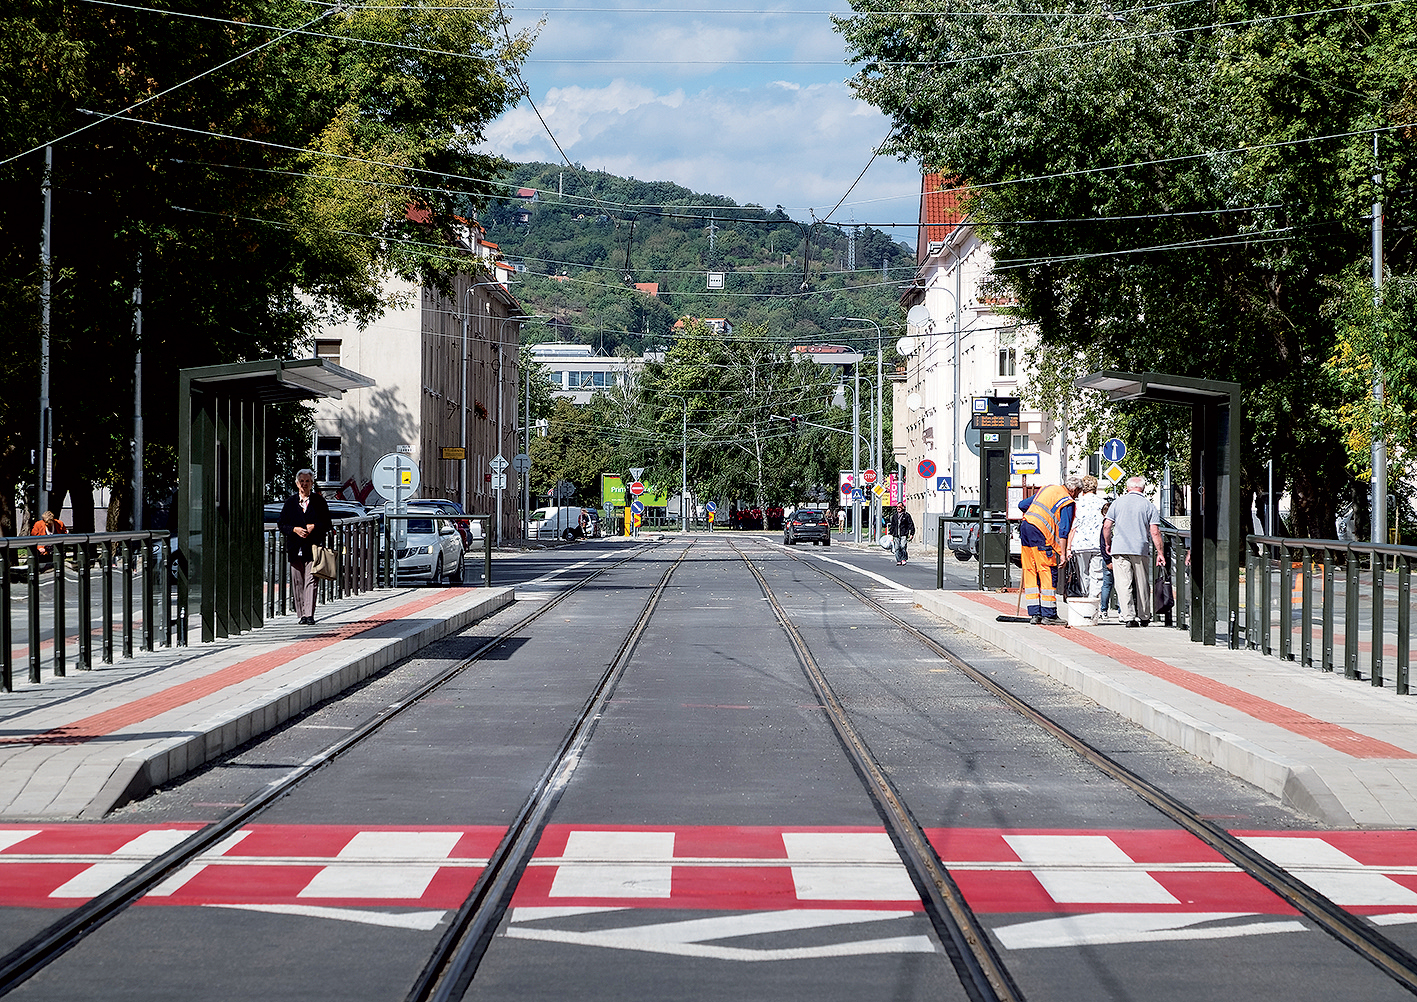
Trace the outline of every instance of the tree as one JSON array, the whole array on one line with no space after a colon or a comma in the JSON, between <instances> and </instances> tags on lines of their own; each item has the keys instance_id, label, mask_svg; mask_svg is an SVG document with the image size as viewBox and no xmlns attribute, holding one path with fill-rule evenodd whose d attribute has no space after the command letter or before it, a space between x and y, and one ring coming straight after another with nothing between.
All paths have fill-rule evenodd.
<instances>
[{"instance_id":1,"label":"tree","mask_svg":"<svg viewBox=\"0 0 1417 1002\"><path fill-rule=\"evenodd\" d=\"M1366 256L1365 203L1371 203L1372 129L1413 121L1399 116L1414 92L1413 11L1399 6L1296 15L1304 8L1247 0L1210 7L1167 5L1119 14L1093 0L1046 12L1022 0L998 0L958 18L924 3L885 6L869 0L838 25L863 66L853 82L859 94L891 115L896 127L887 149L962 181L970 214L990 241L1000 291L1018 302L1017 314L1040 331L1042 365L1071 363L1079 351L1100 368L1169 372L1243 384L1248 431L1243 467L1252 487L1269 457L1294 490L1299 531L1328 536L1344 458L1332 424L1321 418L1340 407L1342 390L1323 366L1334 346L1334 323L1323 314L1337 278ZM1399 131L1380 148L1390 191L1410 178L1410 146ZM1395 269L1411 270L1409 239L1388 257ZM1390 206L1389 213L1411 211L1410 190ZM1137 417L1165 437L1166 422Z\"/></svg>"},{"instance_id":2,"label":"tree","mask_svg":"<svg viewBox=\"0 0 1417 1002\"><path fill-rule=\"evenodd\" d=\"M311 327L322 314L352 314L366 320L382 309L379 288L389 270L438 285L467 264L450 239L457 207L484 200L501 160L475 151L484 129L517 95L511 78L530 41L507 33L505 16L493 8L388 0L320 10L298 0L216 0L201 7L201 19L170 12L21 0L0 22L7 57L0 72L0 91L12 112L0 134L0 204L5 205L0 246L0 286L12 307L5 322L17 355L0 370L0 400L36 400L40 152L25 152L54 142L52 381L55 388L56 492L73 494L77 528L86 529L88 484L126 480L134 353L132 289L143 286L144 427L156 448L170 448L176 425L176 371L184 367L309 353ZM12 484L24 478L30 436L10 432L32 422L6 422L0 479ZM177 87L126 115L103 121L79 108L116 111ZM156 495L172 486L148 481Z\"/></svg>"}]
</instances>

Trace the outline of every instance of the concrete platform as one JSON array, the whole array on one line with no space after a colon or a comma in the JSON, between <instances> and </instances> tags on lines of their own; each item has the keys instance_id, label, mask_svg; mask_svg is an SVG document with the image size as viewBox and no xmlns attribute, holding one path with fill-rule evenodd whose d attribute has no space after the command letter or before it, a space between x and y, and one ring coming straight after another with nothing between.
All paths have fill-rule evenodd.
<instances>
[{"instance_id":1,"label":"concrete platform","mask_svg":"<svg viewBox=\"0 0 1417 1002\"><path fill-rule=\"evenodd\" d=\"M441 638L458 631L514 601L512 587L498 588L404 588L380 590L321 606L316 626L300 626L293 616L279 617L263 628L229 640L147 652L111 664L22 687L0 699L0 820L97 818L177 776L194 769Z\"/></svg>"},{"instance_id":2,"label":"concrete platform","mask_svg":"<svg viewBox=\"0 0 1417 1002\"><path fill-rule=\"evenodd\" d=\"M920 607L1056 678L1183 749L1263 789L1300 810L1333 825L1384 828L1417 828L1417 699L1252 651L1194 645L1185 632L1158 625L1133 630L1114 620L1095 627L1049 627L999 622L996 616L1017 614L1014 595L929 590L912 593Z\"/></svg>"}]
</instances>

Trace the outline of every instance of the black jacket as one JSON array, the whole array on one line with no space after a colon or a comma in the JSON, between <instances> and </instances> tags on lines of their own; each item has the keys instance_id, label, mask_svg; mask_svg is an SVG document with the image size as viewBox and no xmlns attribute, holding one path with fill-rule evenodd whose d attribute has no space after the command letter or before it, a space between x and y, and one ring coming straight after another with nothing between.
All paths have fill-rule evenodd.
<instances>
[{"instance_id":1,"label":"black jacket","mask_svg":"<svg viewBox=\"0 0 1417 1002\"><path fill-rule=\"evenodd\" d=\"M908 511L902 508L893 513L889 521L891 536L910 537L915 533L915 526L912 517Z\"/></svg>"},{"instance_id":2,"label":"black jacket","mask_svg":"<svg viewBox=\"0 0 1417 1002\"><path fill-rule=\"evenodd\" d=\"M288 559L291 563L308 562L312 559L312 545L323 545L332 528L332 519L326 500L318 493L312 493L308 506L302 512L298 491L287 498L276 524L284 536ZM311 535L301 538L293 532L294 527L312 524L316 527Z\"/></svg>"}]
</instances>

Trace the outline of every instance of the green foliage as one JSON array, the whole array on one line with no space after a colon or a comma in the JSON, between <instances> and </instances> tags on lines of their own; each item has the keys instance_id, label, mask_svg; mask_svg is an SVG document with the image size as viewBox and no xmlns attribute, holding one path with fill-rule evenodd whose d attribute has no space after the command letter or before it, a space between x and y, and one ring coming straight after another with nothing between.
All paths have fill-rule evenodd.
<instances>
[{"instance_id":1,"label":"green foliage","mask_svg":"<svg viewBox=\"0 0 1417 1002\"><path fill-rule=\"evenodd\" d=\"M516 99L510 72L523 58L530 40L506 34L505 17L494 8L383 0L342 8L319 8L297 0L216 0L201 7L202 20L155 11L23 0L0 19L0 120L0 213L0 291L6 303L0 399L27 415L37 398L38 310L41 153L25 152L50 140L54 143L52 373L59 486L81 493L92 483L122 479L127 462L134 353L132 289L142 282L145 428L156 445L173 444L178 368L309 353L311 325L323 314L352 314L364 320L379 312L381 282L390 270L437 284L465 264L450 240L455 209L486 197L486 188L460 179L493 176L504 162L473 150L487 124ZM4 411L0 481L21 481L38 418L14 420ZM117 111L190 79L172 93L66 139L61 136L100 119L77 108ZM257 25L307 28L324 36L290 35L252 52L279 33Z\"/></svg>"},{"instance_id":2,"label":"green foliage","mask_svg":"<svg viewBox=\"0 0 1417 1002\"><path fill-rule=\"evenodd\" d=\"M1245 386L1245 473L1254 486L1268 458L1295 493L1298 530L1328 536L1343 471L1342 449L1324 415L1340 409L1344 392L1323 364L1333 355L1335 327L1323 314L1337 278L1367 257L1366 208L1372 201L1372 135L1350 133L1413 121L1415 12L1405 4L1308 14L1298 5L1260 0L1144 8L1119 15L1097 0L1045 8L1029 0L994 0L962 17L914 0L885 9L874 0L859 0L838 25L862 66L853 86L896 122L889 150L965 182L970 212L990 240L1000 286L1043 337L1038 369L1054 365L1164 372L1234 381ZM1411 214L1411 138L1400 131L1380 134L1379 160L1386 175L1389 218ZM1127 417L1151 436L1151 447L1177 461L1169 419ZM1387 246L1387 263L1397 274L1412 272L1412 241L1405 231ZM1045 394L1066 405L1062 378Z\"/></svg>"}]
</instances>

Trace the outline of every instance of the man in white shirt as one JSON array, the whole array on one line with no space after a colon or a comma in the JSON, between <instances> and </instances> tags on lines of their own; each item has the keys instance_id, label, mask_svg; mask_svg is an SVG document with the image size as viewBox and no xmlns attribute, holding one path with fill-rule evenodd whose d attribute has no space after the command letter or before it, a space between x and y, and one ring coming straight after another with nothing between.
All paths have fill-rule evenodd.
<instances>
[{"instance_id":1,"label":"man in white shirt","mask_svg":"<svg viewBox=\"0 0 1417 1002\"><path fill-rule=\"evenodd\" d=\"M1152 615L1152 590L1149 572L1149 548L1154 542L1157 566L1165 566L1164 548L1159 526L1159 511L1144 494L1145 479L1136 475L1127 480L1127 491L1112 504L1103 522L1103 536L1107 543L1112 557L1120 608L1120 617L1128 627L1148 626Z\"/></svg>"}]
</instances>

